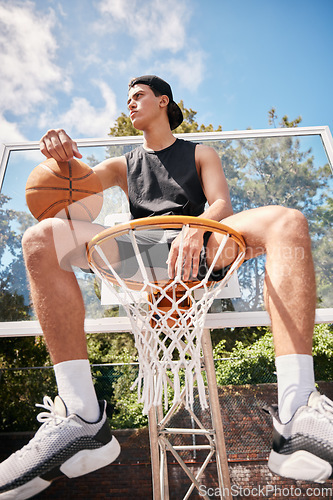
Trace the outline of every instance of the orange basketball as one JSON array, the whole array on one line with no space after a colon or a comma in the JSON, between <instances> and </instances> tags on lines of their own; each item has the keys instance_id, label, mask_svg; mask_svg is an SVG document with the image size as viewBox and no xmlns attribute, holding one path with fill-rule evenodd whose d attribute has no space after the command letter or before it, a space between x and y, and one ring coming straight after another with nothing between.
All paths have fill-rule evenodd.
<instances>
[{"instance_id":1,"label":"orange basketball","mask_svg":"<svg viewBox=\"0 0 333 500\"><path fill-rule=\"evenodd\" d=\"M34 217L40 221L46 218L58 216L56 217L88 221L93 221L98 215L102 207L103 201L102 185L96 173L87 165L83 162L77 159L72 159L65 162L58 162L54 159L47 159L34 168L29 176L26 186L26 201L29 209Z\"/></svg>"}]
</instances>

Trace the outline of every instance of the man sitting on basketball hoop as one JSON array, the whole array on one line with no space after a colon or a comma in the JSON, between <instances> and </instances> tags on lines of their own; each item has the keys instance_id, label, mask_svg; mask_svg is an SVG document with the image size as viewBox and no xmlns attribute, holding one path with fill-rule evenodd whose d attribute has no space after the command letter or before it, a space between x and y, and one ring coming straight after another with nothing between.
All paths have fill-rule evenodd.
<instances>
[{"instance_id":1,"label":"man sitting on basketball hoop","mask_svg":"<svg viewBox=\"0 0 333 500\"><path fill-rule=\"evenodd\" d=\"M182 113L173 99L171 87L157 76L146 75L130 81L127 103L132 123L136 129L143 131L143 145L122 157L107 159L95 167L104 189L118 185L128 196L133 218L166 214L191 215L222 222L242 235L247 245L246 260L266 253L265 303L271 319L275 347L278 384L278 414L274 412L274 443L269 462L270 468L276 473L299 479L316 479L323 481L331 476L333 460L333 403L316 391L313 368L312 343L316 298L315 276L307 221L301 212L280 206L268 206L233 214L228 188L219 157L212 148L175 138L172 132L182 121ZM6 490L18 490L24 499L46 488L59 470L68 476L81 475L113 461L119 452L119 446L106 429L104 408L97 401L90 373L84 330L84 306L80 290L71 266L88 267L85 254L85 245L101 227L85 227L77 237L75 253L67 236L68 229L61 219L47 219L27 230L23 239L23 248L33 301L54 366L60 397L53 403L49 401L52 416L41 428L25 451L26 459L23 471L15 454L0 465L0 499ZM41 151L47 157L62 161L81 156L74 141L62 130L49 130L41 140ZM197 229L190 231L184 242L184 278L197 273L204 234ZM67 449L76 436L89 434L93 449L86 449L81 445L73 453ZM180 241L178 237L172 243L168 261L170 277L174 275ZM208 256L213 256L219 242L215 233L205 241ZM45 464L36 471L36 439L40 448L45 446ZM53 238L54 225L63 242L61 262ZM85 455L84 468L75 467L81 453ZM54 464L49 457L51 450L64 458L56 456ZM229 263L222 257L218 264L222 268ZM52 433L52 448L47 442ZM208 208L203 210L207 200Z\"/></svg>"}]
</instances>

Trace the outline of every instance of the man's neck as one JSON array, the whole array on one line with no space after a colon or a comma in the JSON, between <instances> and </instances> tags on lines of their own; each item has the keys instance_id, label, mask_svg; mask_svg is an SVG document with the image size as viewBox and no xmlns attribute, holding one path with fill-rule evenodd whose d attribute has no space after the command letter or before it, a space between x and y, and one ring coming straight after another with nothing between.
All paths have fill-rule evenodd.
<instances>
[{"instance_id":1,"label":"man's neck","mask_svg":"<svg viewBox=\"0 0 333 500\"><path fill-rule=\"evenodd\" d=\"M145 150L159 151L165 149L170 146L174 143L176 139L169 128L162 131L160 130L156 131L144 131L144 139L143 146Z\"/></svg>"}]
</instances>

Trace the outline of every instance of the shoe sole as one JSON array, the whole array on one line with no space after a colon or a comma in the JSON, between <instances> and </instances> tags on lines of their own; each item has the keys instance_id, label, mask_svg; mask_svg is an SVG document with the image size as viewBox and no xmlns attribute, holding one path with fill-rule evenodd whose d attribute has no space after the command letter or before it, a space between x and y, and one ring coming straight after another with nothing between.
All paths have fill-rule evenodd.
<instances>
[{"instance_id":1,"label":"shoe sole","mask_svg":"<svg viewBox=\"0 0 333 500\"><path fill-rule=\"evenodd\" d=\"M0 500L23 500L28 499L39 493L47 488L51 483L40 478L41 477L37 477L32 480L28 482L23 485L16 488L0 494Z\"/></svg>"},{"instance_id":2,"label":"shoe sole","mask_svg":"<svg viewBox=\"0 0 333 500\"><path fill-rule=\"evenodd\" d=\"M111 441L103 447L92 450L82 450L69 459L60 466L60 471L69 478L79 477L111 464L118 456L121 450L120 446L116 438L113 436ZM47 481L39 477L37 477L32 480L19 487L0 494L0 500L25 500L30 498L44 490L51 485L51 481Z\"/></svg>"},{"instance_id":3,"label":"shoe sole","mask_svg":"<svg viewBox=\"0 0 333 500\"><path fill-rule=\"evenodd\" d=\"M320 483L324 483L332 474L332 467L329 463L315 455L312 454L304 450L299 450L289 455L285 455L277 453L272 450L269 457L268 464L269 469L274 473L284 477L291 478L297 480L311 481Z\"/></svg>"},{"instance_id":4,"label":"shoe sole","mask_svg":"<svg viewBox=\"0 0 333 500\"><path fill-rule=\"evenodd\" d=\"M87 474L103 467L113 462L118 456L121 450L118 442L114 436L113 436L111 441L106 445L100 448L93 450L82 450L63 463L60 467L60 471L68 477L72 478Z\"/></svg>"}]
</instances>

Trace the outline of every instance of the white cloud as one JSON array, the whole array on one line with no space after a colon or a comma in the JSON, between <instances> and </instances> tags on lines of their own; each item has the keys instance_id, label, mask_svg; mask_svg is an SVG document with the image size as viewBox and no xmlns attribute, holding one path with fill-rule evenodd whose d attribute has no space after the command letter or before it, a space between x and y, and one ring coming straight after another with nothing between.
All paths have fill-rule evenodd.
<instances>
[{"instance_id":1,"label":"white cloud","mask_svg":"<svg viewBox=\"0 0 333 500\"><path fill-rule=\"evenodd\" d=\"M145 67L145 72L159 73L167 79L171 76L176 77L182 87L194 91L199 87L203 80L205 73L205 52L198 47L198 43L192 34L187 32L191 15L191 2L187 0L121 0L102 0L97 6L102 15L96 26L105 33L109 32L114 40L117 35L127 41L130 37L135 42L131 44L129 56L119 61L118 66L120 72L131 72L131 76L136 76L137 69Z\"/></svg>"},{"instance_id":2,"label":"white cloud","mask_svg":"<svg viewBox=\"0 0 333 500\"><path fill-rule=\"evenodd\" d=\"M143 58L148 59L152 53L161 50L168 50L175 53L184 47L186 35L186 25L189 18L189 8L187 1L171 0L148 0L143 2L142 0L104 0L99 3L98 8L103 15L108 14L113 18L113 22L107 20L103 28L114 32L118 30L124 31L135 40L134 52Z\"/></svg>"},{"instance_id":3,"label":"white cloud","mask_svg":"<svg viewBox=\"0 0 333 500\"><path fill-rule=\"evenodd\" d=\"M7 143L24 142L27 140L26 139L22 133L20 132L17 124L12 122L7 121L4 117L0 115L0 143Z\"/></svg>"},{"instance_id":4,"label":"white cloud","mask_svg":"<svg viewBox=\"0 0 333 500\"><path fill-rule=\"evenodd\" d=\"M205 53L200 50L195 51L189 51L182 57L172 58L163 63L157 64L158 69L164 73L167 73L175 77L179 80L181 86L192 91L196 91L203 80L205 72Z\"/></svg>"},{"instance_id":5,"label":"white cloud","mask_svg":"<svg viewBox=\"0 0 333 500\"><path fill-rule=\"evenodd\" d=\"M72 136L105 136L117 115L116 97L110 87L102 79L111 72L127 73L128 78L137 75L138 70L153 73L161 70L164 78L168 79L170 75L175 76L182 87L194 89L201 83L204 70L204 54L194 49L192 37L187 34L191 10L191 0L96 0L99 17L94 25L97 30L93 41L88 36L82 45L77 37L74 43L87 48L73 57L73 33L67 30L69 19L65 3L60 2L53 10L38 9L39 2L30 0L0 0L0 141L24 141L22 131L34 140L47 129L53 127L64 127ZM105 103L95 105L95 94L87 95L91 87L91 76L86 76L88 66L90 71L94 71L99 81L95 83ZM59 56L66 47L68 56L60 60ZM60 32L67 33L66 41L60 36ZM119 56L111 59L111 51ZM110 49L106 54L106 42ZM125 42L118 46L119 40Z\"/></svg>"},{"instance_id":6,"label":"white cloud","mask_svg":"<svg viewBox=\"0 0 333 500\"><path fill-rule=\"evenodd\" d=\"M12 1L0 3L0 86L1 90L0 97L0 113L11 112L19 117L32 111L36 105L47 101L54 86L68 91L71 86L70 78L64 77L60 67L54 62L57 48L56 41L51 31L55 21L52 10L47 15L37 12L35 4L29 1Z\"/></svg>"},{"instance_id":7,"label":"white cloud","mask_svg":"<svg viewBox=\"0 0 333 500\"><path fill-rule=\"evenodd\" d=\"M66 112L52 121L55 128L60 127L65 129L68 134L72 136L101 137L105 137L107 134L111 125L117 117L116 95L105 82L100 81L95 83L100 90L105 103L102 108L94 108L86 98L74 97L70 107ZM47 120L45 116L41 118L40 126L46 126Z\"/></svg>"}]
</instances>

